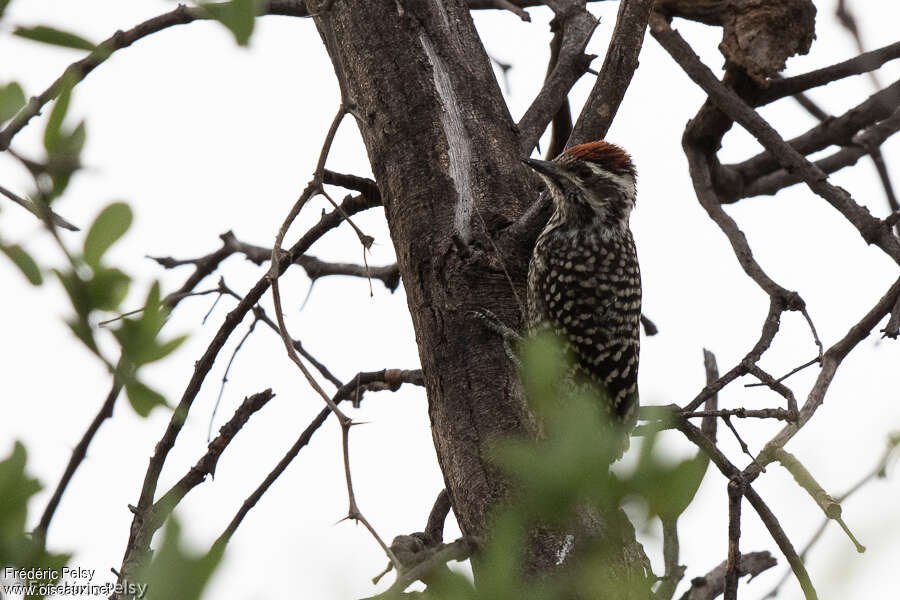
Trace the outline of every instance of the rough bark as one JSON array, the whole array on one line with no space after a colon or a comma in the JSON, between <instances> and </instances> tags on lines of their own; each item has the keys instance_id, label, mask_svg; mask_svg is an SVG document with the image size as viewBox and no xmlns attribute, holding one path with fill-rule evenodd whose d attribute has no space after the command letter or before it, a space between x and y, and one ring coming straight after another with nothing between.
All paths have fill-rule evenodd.
<instances>
[{"instance_id":1,"label":"rough bark","mask_svg":"<svg viewBox=\"0 0 900 600\"><path fill-rule=\"evenodd\" d=\"M815 37L815 23L816 9L811 0L781 0L777 2L766 0L656 0L655 9L660 13L670 17L676 16L723 27L723 39L718 48L728 61L742 68L759 84L765 86L769 77L781 71L789 57L799 54L807 54Z\"/></svg>"},{"instance_id":2,"label":"rough bark","mask_svg":"<svg viewBox=\"0 0 900 600\"><path fill-rule=\"evenodd\" d=\"M488 460L485 448L497 438L527 434L529 426L514 366L504 358L503 341L470 315L472 310L488 309L513 328L520 324L520 306L533 230L519 237L521 227L510 227L537 198L537 182L519 161L520 140L471 19L468 3L458 0L343 0L317 11L316 22L341 83L344 101L353 108L381 194L416 334L428 394L433 438L455 514L464 535L484 536L492 510L503 500L509 486ZM558 536L533 535L526 561L534 572L546 572L556 565ZM616 540L625 573L644 557L632 547Z\"/></svg>"}]
</instances>

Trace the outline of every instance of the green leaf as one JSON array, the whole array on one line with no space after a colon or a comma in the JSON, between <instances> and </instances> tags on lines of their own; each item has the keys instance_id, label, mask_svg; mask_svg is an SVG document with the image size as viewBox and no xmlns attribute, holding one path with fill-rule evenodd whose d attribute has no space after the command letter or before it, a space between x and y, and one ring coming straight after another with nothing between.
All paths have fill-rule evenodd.
<instances>
[{"instance_id":1,"label":"green leaf","mask_svg":"<svg viewBox=\"0 0 900 600\"><path fill-rule=\"evenodd\" d=\"M42 542L29 531L25 530L27 519L27 506L29 499L41 489L41 484L26 473L27 453L25 447L17 440L9 457L0 461L0 565L17 567L24 570L39 569L42 573L59 572L69 559L70 555L48 553L42 546ZM53 583L54 579L40 579L39 583Z\"/></svg>"},{"instance_id":2,"label":"green leaf","mask_svg":"<svg viewBox=\"0 0 900 600\"><path fill-rule=\"evenodd\" d=\"M26 448L17 440L10 455L0 462L0 540L10 539L23 533L26 521L28 499L42 488L38 481L28 476L25 472L27 457ZM0 554L0 563L4 562L4 557Z\"/></svg>"},{"instance_id":3,"label":"green leaf","mask_svg":"<svg viewBox=\"0 0 900 600\"><path fill-rule=\"evenodd\" d=\"M99 267L103 254L118 240L127 232L133 220L133 214L128 204L117 202L110 205L103 209L91 225L84 242L83 252L85 262L95 269Z\"/></svg>"},{"instance_id":4,"label":"green leaf","mask_svg":"<svg viewBox=\"0 0 900 600\"><path fill-rule=\"evenodd\" d=\"M19 84L14 81L0 88L0 123L4 122L12 117L25 105L26 101L24 92Z\"/></svg>"},{"instance_id":5,"label":"green leaf","mask_svg":"<svg viewBox=\"0 0 900 600\"><path fill-rule=\"evenodd\" d=\"M174 338L163 343L154 343L153 348L148 349L142 356L144 364L157 361L163 359L174 351L188 338L185 334Z\"/></svg>"},{"instance_id":6,"label":"green leaf","mask_svg":"<svg viewBox=\"0 0 900 600\"><path fill-rule=\"evenodd\" d=\"M11 0L0 0L0 18L2 18L7 7L10 1Z\"/></svg>"},{"instance_id":7,"label":"green leaf","mask_svg":"<svg viewBox=\"0 0 900 600\"><path fill-rule=\"evenodd\" d=\"M53 158L61 159L69 159L69 163L76 163L84 146L86 139L86 129L85 122L82 120L72 131L61 131L57 143L56 147L53 152ZM64 172L70 173L75 170L73 166L69 166L61 170Z\"/></svg>"},{"instance_id":8,"label":"green leaf","mask_svg":"<svg viewBox=\"0 0 900 600\"><path fill-rule=\"evenodd\" d=\"M218 546L205 553L195 553L183 547L180 527L173 517L166 525L161 546L154 554L153 560L148 567L142 570L139 580L147 583L145 600L168 600L176 598L180 600L196 600L200 598L213 573L220 564L224 549Z\"/></svg>"},{"instance_id":9,"label":"green leaf","mask_svg":"<svg viewBox=\"0 0 900 600\"><path fill-rule=\"evenodd\" d=\"M48 44L70 48L92 51L97 45L76 34L47 26L40 25L32 27L16 27L13 33L20 37Z\"/></svg>"},{"instance_id":10,"label":"green leaf","mask_svg":"<svg viewBox=\"0 0 900 600\"><path fill-rule=\"evenodd\" d=\"M154 281L148 293L143 310L141 315L140 324L151 340L153 339L162 327L168 312L166 308L162 306L161 297L160 285L158 281Z\"/></svg>"},{"instance_id":11,"label":"green leaf","mask_svg":"<svg viewBox=\"0 0 900 600\"><path fill-rule=\"evenodd\" d=\"M93 331L84 319L77 319L66 320L66 324L77 338L84 343L86 347L96 354L99 354L99 349L94 338Z\"/></svg>"},{"instance_id":12,"label":"green leaf","mask_svg":"<svg viewBox=\"0 0 900 600\"><path fill-rule=\"evenodd\" d=\"M254 28L255 18L259 11L259 0L232 0L228 2L214 3L201 2L199 6L212 18L220 22L231 31L239 45L246 46L248 43Z\"/></svg>"},{"instance_id":13,"label":"green leaf","mask_svg":"<svg viewBox=\"0 0 900 600\"><path fill-rule=\"evenodd\" d=\"M94 275L87 285L91 309L96 309L108 311L112 311L117 309L126 296L130 285L130 277L117 268L107 268L98 266L95 270Z\"/></svg>"},{"instance_id":14,"label":"green leaf","mask_svg":"<svg viewBox=\"0 0 900 600\"><path fill-rule=\"evenodd\" d=\"M0 246L0 250L8 256L12 261L22 272L30 283L34 285L41 285L43 281L41 271L37 264L29 254L18 245L12 245L8 246Z\"/></svg>"},{"instance_id":15,"label":"green leaf","mask_svg":"<svg viewBox=\"0 0 900 600\"><path fill-rule=\"evenodd\" d=\"M77 315L85 316L92 309L90 296L87 285L71 270L65 272L54 269L53 271L58 277L66 292Z\"/></svg>"},{"instance_id":16,"label":"green leaf","mask_svg":"<svg viewBox=\"0 0 900 600\"><path fill-rule=\"evenodd\" d=\"M136 412L142 417L147 417L155 406L167 406L164 396L157 392L138 380L133 380L125 384L126 391L129 402Z\"/></svg>"},{"instance_id":17,"label":"green leaf","mask_svg":"<svg viewBox=\"0 0 900 600\"><path fill-rule=\"evenodd\" d=\"M61 88L47 122L45 127L43 143L45 148L49 154L53 154L58 146L61 135L62 127L71 99L72 86L71 82L62 81Z\"/></svg>"}]
</instances>

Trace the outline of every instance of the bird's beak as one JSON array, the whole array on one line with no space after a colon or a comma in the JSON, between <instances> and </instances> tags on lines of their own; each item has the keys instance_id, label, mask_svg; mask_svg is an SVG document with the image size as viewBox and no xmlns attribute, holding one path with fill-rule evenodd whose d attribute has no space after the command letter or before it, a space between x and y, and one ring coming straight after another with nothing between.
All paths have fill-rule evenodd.
<instances>
[{"instance_id":1,"label":"bird's beak","mask_svg":"<svg viewBox=\"0 0 900 600\"><path fill-rule=\"evenodd\" d=\"M554 162L528 158L526 158L521 161L540 174L554 179L558 179L560 175L559 166Z\"/></svg>"}]
</instances>

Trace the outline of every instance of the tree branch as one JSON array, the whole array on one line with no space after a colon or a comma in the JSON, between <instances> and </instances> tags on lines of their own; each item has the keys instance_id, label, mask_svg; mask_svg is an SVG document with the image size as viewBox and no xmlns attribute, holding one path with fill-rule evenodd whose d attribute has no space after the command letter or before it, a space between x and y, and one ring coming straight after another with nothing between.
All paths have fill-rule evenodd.
<instances>
[{"instance_id":1,"label":"tree branch","mask_svg":"<svg viewBox=\"0 0 900 600\"><path fill-rule=\"evenodd\" d=\"M687 73L709 96L719 109L731 119L739 123L749 132L786 168L796 171L811 190L824 199L842 214L858 231L866 243L877 245L896 262L900 263L900 243L891 230L883 227L880 220L872 216L866 209L855 202L847 191L828 182L827 175L805 158L801 153L785 142L781 136L730 88L723 85L701 61L680 35L670 27L664 18L656 14L651 20L651 28L654 36Z\"/></svg>"},{"instance_id":2,"label":"tree branch","mask_svg":"<svg viewBox=\"0 0 900 600\"><path fill-rule=\"evenodd\" d=\"M787 142L792 147L802 154L810 154L824 149L831 145L845 146L859 131L891 116L900 101L900 80L883 90L875 93L862 103L839 116L829 119ZM724 194L723 202L729 203L746 196L740 189L750 185L757 179L778 169L780 163L771 152L765 151L738 164L720 166L716 174L717 178L722 177L728 184L734 191Z\"/></svg>"},{"instance_id":3,"label":"tree branch","mask_svg":"<svg viewBox=\"0 0 900 600\"><path fill-rule=\"evenodd\" d=\"M691 588L682 595L680 600L713 600L725 591L725 582L727 562L724 561L714 569L702 577L694 578L691 582ZM775 559L768 551L756 552L741 555L740 560L739 574L742 576L747 575L754 577L777 564Z\"/></svg>"},{"instance_id":4,"label":"tree branch","mask_svg":"<svg viewBox=\"0 0 900 600\"><path fill-rule=\"evenodd\" d=\"M853 58L834 65L789 78L775 79L770 83L769 87L762 90L754 98L754 105L761 106L782 98L795 95L813 88L828 84L840 79L869 72L879 68L888 61L900 58L900 42L896 42L882 48L861 54Z\"/></svg>"},{"instance_id":5,"label":"tree branch","mask_svg":"<svg viewBox=\"0 0 900 600\"><path fill-rule=\"evenodd\" d=\"M653 0L621 0L616 23L604 61L594 86L570 136L569 146L605 137L629 86L637 66Z\"/></svg>"},{"instance_id":6,"label":"tree branch","mask_svg":"<svg viewBox=\"0 0 900 600\"><path fill-rule=\"evenodd\" d=\"M814 165L823 172L829 174L849 166L855 165L860 158L873 153L873 148L877 149L879 145L900 130L900 108L887 118L869 127L862 132L853 136L851 140L835 153L815 162ZM773 195L782 189L801 182L802 178L795 172L784 169L779 169L759 177L751 182L741 192L741 197L750 197L764 195ZM887 185L888 190L892 189Z\"/></svg>"},{"instance_id":7,"label":"tree branch","mask_svg":"<svg viewBox=\"0 0 900 600\"><path fill-rule=\"evenodd\" d=\"M326 405L316 416L303 431L295 442L286 452L282 458L257 487L245 500L226 528L214 543L213 548L221 548L227 544L245 517L299 453L302 448L307 445L315 433L333 412ZM345 400L353 398L354 402L358 403L363 392L369 390L377 391L385 389L396 390L402 382L420 386L424 384L421 370L412 370L386 369L373 372L360 372L348 383L339 387L331 398L336 405ZM385 387L378 387L381 383Z\"/></svg>"},{"instance_id":8,"label":"tree branch","mask_svg":"<svg viewBox=\"0 0 900 600\"><path fill-rule=\"evenodd\" d=\"M559 47L557 59L542 88L518 123L520 138L520 148L522 156L529 156L546 127L563 105L572 86L586 71L593 57L584 54L584 50L597 24L596 18L584 8L584 3L576 0L558 0L550 5L556 14L553 26L561 28Z\"/></svg>"}]
</instances>

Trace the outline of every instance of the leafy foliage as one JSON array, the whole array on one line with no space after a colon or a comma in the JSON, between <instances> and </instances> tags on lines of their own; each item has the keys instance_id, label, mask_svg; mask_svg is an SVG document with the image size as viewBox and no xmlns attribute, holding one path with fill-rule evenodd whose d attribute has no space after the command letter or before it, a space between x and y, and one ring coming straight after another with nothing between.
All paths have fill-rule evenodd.
<instances>
[{"instance_id":1,"label":"leafy foliage","mask_svg":"<svg viewBox=\"0 0 900 600\"><path fill-rule=\"evenodd\" d=\"M41 285L43 281L43 277L40 268L31 256L22 247L17 244L7 245L0 243L0 249L20 270L29 282L34 285Z\"/></svg>"},{"instance_id":2,"label":"leafy foliage","mask_svg":"<svg viewBox=\"0 0 900 600\"><path fill-rule=\"evenodd\" d=\"M47 26L40 25L31 27L16 27L13 33L17 36L47 44L69 48L91 51L95 49L96 45L88 40L76 34L70 32Z\"/></svg>"},{"instance_id":3,"label":"leafy foliage","mask_svg":"<svg viewBox=\"0 0 900 600\"><path fill-rule=\"evenodd\" d=\"M16 82L11 82L0 88L0 123L4 122L12 117L25 105L26 101L24 92L20 85Z\"/></svg>"},{"instance_id":4,"label":"leafy foliage","mask_svg":"<svg viewBox=\"0 0 900 600\"><path fill-rule=\"evenodd\" d=\"M118 202L109 205L98 215L88 232L83 245L83 254L85 262L93 268L97 268L104 253L108 250L110 246L122 237L130 227L133 219L133 214L128 204Z\"/></svg>"},{"instance_id":5,"label":"leafy foliage","mask_svg":"<svg viewBox=\"0 0 900 600\"><path fill-rule=\"evenodd\" d=\"M39 569L45 572L58 571L69 560L69 555L48 553L43 546L42 540L37 539L25 530L27 518L27 504L30 498L42 488L41 484L26 473L27 453L22 443L16 442L9 456L0 461L0 565L17 567L24 570ZM39 583L53 583L47 580Z\"/></svg>"},{"instance_id":6,"label":"leafy foliage","mask_svg":"<svg viewBox=\"0 0 900 600\"><path fill-rule=\"evenodd\" d=\"M227 2L200 2L199 6L212 18L223 24L234 36L237 43L242 46L247 46L254 29L255 20L260 8L258 0L231 0Z\"/></svg>"},{"instance_id":7,"label":"leafy foliage","mask_svg":"<svg viewBox=\"0 0 900 600\"><path fill-rule=\"evenodd\" d=\"M207 553L196 554L183 548L180 527L176 519L172 518L167 523L162 544L156 552L152 561L143 571L141 578L147 585L147 600L166 600L176 598L180 600L195 600L199 598L221 560L223 549L215 547Z\"/></svg>"},{"instance_id":8,"label":"leafy foliage","mask_svg":"<svg viewBox=\"0 0 900 600\"><path fill-rule=\"evenodd\" d=\"M46 124L43 139L44 147L47 153L46 170L52 181L52 188L46 194L45 200L49 202L61 195L65 190L73 173L80 167L80 156L86 140L86 127L84 121L80 121L75 127L67 127L64 122L69 109L74 81L64 78L61 84L60 91Z\"/></svg>"},{"instance_id":9,"label":"leafy foliage","mask_svg":"<svg viewBox=\"0 0 900 600\"><path fill-rule=\"evenodd\" d=\"M571 535L579 529L579 519L586 513L602 515L607 521L607 535L628 538L632 527L618 507L630 500L639 500L647 509L645 519L676 517L691 503L708 465L696 457L670 465L654 451L657 438L654 434L643 439L636 466L620 476L610 472L609 465L620 452L614 425L608 420L595 396L605 392L577 387L568 383L569 366L559 341L547 334L527 341L522 350L522 377L531 410L540 424L536 438L503 440L492 449L496 462L511 478L515 487L514 500L496 512L488 539L477 558L479 582L477 589L462 575L444 570L431 581L424 596L446 600L516 598L531 600L560 600L575 597L646 597L656 577L640 568L623 579L621 572L614 573L619 557L609 555L603 540L578 539ZM554 534L559 540L559 570L539 580L528 576L523 558L529 535Z\"/></svg>"},{"instance_id":10,"label":"leafy foliage","mask_svg":"<svg viewBox=\"0 0 900 600\"><path fill-rule=\"evenodd\" d=\"M133 220L132 211L125 203L112 203L102 210L90 227L83 243L82 268L76 261L69 270L55 270L56 274L68 295L75 314L67 323L74 334L88 349L102 359L91 317L96 312L117 311L127 294L132 279L119 268L106 266L104 258L109 248L127 232ZM161 296L159 283L153 282L137 318L120 318L118 327L111 331L121 347L121 359L115 367L109 365L124 387L131 405L140 416L147 416L154 407L166 404L164 397L137 377L138 369L144 365L163 359L174 351L185 340L184 336L161 340L159 335L169 313Z\"/></svg>"}]
</instances>

